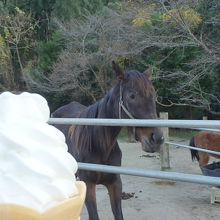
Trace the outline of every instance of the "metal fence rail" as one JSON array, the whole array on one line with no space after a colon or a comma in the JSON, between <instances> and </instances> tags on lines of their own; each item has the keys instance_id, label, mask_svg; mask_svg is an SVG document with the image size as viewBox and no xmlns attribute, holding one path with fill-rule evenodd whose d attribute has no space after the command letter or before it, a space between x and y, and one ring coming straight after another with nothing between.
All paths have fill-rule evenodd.
<instances>
[{"instance_id":1,"label":"metal fence rail","mask_svg":"<svg viewBox=\"0 0 220 220\"><path fill-rule=\"evenodd\" d=\"M210 150L199 148L191 146L189 146L181 144L170 142L164 142L167 144L175 146L183 147L184 148L196 150L204 152L213 154L220 155L220 152L218 152Z\"/></svg>"},{"instance_id":2,"label":"metal fence rail","mask_svg":"<svg viewBox=\"0 0 220 220\"><path fill-rule=\"evenodd\" d=\"M161 171L153 170L149 170L132 168L118 167L114 166L104 165L85 163L78 163L78 168L81 170L96 171L108 173L122 174L127 175L131 175L136 176L153 178L166 179L174 181L179 181L195 183L202 184L217 186L220 186L220 178L218 177L211 177L199 175L170 172Z\"/></svg>"},{"instance_id":3,"label":"metal fence rail","mask_svg":"<svg viewBox=\"0 0 220 220\"><path fill-rule=\"evenodd\" d=\"M215 128L220 128L220 121L218 120L209 120L211 121L203 120L153 120L131 119L100 119L80 118L50 118L48 122L48 123L53 124L67 124L88 125L92 125L113 126L136 126L145 127L147 126L152 127L156 126L157 127L164 127L187 128L201 130L206 130L211 131L220 132L220 130L218 129L210 129L210 127ZM184 145L177 144L169 142L165 142L165 143L178 146L201 151L218 155L220 155L220 153L218 152L203 149L199 148L196 148Z\"/></svg>"},{"instance_id":4,"label":"metal fence rail","mask_svg":"<svg viewBox=\"0 0 220 220\"><path fill-rule=\"evenodd\" d=\"M131 119L108 119L74 118L50 118L48 122L50 124L67 124L84 125L115 126L150 127L161 127L184 128L205 128L220 129L220 121L216 120L209 120L211 121L205 120L153 120ZM202 184L206 184L216 186L220 186L220 177L213 177L198 175L170 172L138 169L132 168L118 167L112 166L83 163L78 163L78 168L81 170L97 171L101 172L121 174L153 178L164 179L187 182ZM171 142L167 144L176 144Z\"/></svg>"},{"instance_id":5,"label":"metal fence rail","mask_svg":"<svg viewBox=\"0 0 220 220\"><path fill-rule=\"evenodd\" d=\"M220 130L219 129L215 129L203 128L190 128L192 129L199 130L204 131L202 130L215 132L220 132Z\"/></svg>"},{"instance_id":6,"label":"metal fence rail","mask_svg":"<svg viewBox=\"0 0 220 220\"><path fill-rule=\"evenodd\" d=\"M104 119L82 118L50 118L48 121L49 124L65 124L86 125L92 125L113 126L120 126L151 127L163 127L182 128L209 128L220 129L220 121L218 120L169 120L165 120L137 119Z\"/></svg>"}]
</instances>

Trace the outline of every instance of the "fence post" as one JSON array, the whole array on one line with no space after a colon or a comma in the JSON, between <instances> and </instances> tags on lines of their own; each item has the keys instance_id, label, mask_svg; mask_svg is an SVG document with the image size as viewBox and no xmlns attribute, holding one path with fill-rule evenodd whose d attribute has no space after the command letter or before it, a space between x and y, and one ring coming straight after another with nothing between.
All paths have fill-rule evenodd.
<instances>
[{"instance_id":1,"label":"fence post","mask_svg":"<svg viewBox=\"0 0 220 220\"><path fill-rule=\"evenodd\" d=\"M169 169L170 167L169 150L169 145L165 143L165 142L169 141L169 128L167 127L163 127L161 128L164 136L164 144L161 147L160 153L161 165L161 170ZM160 119L163 119L168 120L168 113L166 112L161 112L160 115Z\"/></svg>"}]
</instances>

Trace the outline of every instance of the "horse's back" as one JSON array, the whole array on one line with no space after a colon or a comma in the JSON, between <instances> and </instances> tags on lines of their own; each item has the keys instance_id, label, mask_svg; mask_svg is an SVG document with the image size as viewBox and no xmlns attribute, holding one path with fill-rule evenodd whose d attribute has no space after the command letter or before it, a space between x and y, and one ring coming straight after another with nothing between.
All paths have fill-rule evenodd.
<instances>
[{"instance_id":1,"label":"horse's back","mask_svg":"<svg viewBox=\"0 0 220 220\"><path fill-rule=\"evenodd\" d=\"M220 152L220 132L206 131L202 131L198 133L194 136L195 147L202 148L214 151ZM212 155L215 157L220 158L220 156L216 155Z\"/></svg>"},{"instance_id":2,"label":"horse's back","mask_svg":"<svg viewBox=\"0 0 220 220\"><path fill-rule=\"evenodd\" d=\"M74 101L70 103L63 106L62 106L56 110L51 114L51 117L56 118L74 118L78 117L81 112L87 107L83 105L78 102L77 102Z\"/></svg>"},{"instance_id":3,"label":"horse's back","mask_svg":"<svg viewBox=\"0 0 220 220\"><path fill-rule=\"evenodd\" d=\"M66 105L62 106L53 112L51 113L51 117L54 118L75 118L80 116L81 112L87 107L77 102L74 101ZM66 125L58 124L54 124L54 126L62 132L65 136L67 145L69 146L70 141L69 138L69 130L72 125Z\"/></svg>"}]
</instances>

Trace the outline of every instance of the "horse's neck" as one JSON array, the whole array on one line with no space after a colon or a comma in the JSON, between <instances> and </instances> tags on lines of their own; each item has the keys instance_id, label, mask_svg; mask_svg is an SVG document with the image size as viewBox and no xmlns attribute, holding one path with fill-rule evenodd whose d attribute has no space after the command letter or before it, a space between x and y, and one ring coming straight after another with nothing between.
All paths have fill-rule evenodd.
<instances>
[{"instance_id":1,"label":"horse's neck","mask_svg":"<svg viewBox=\"0 0 220 220\"><path fill-rule=\"evenodd\" d=\"M118 118L118 103L119 97L118 99L115 93L116 92L113 88L102 100L100 100L98 108L98 115L97 113L98 118ZM98 132L98 134L102 134L104 138L103 137L103 141L106 143L99 143L101 144L105 144L105 150L110 151L114 147L121 129L121 127L117 126L118 127L108 126L99 126L96 128Z\"/></svg>"}]
</instances>

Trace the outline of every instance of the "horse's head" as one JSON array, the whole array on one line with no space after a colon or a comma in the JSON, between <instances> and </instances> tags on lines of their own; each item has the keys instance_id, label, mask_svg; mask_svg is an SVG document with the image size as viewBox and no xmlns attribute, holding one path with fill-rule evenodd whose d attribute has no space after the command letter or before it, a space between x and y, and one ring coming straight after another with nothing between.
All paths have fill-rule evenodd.
<instances>
[{"instance_id":1,"label":"horse's head","mask_svg":"<svg viewBox=\"0 0 220 220\"><path fill-rule=\"evenodd\" d=\"M121 68L113 61L113 67L119 80L119 118L149 119L157 119L156 108L156 93L151 81L152 71L152 67L143 73L138 72L137 70L133 70L126 72ZM147 152L154 152L159 151L160 147L164 140L163 134L159 128L147 127L137 127L135 130L135 135L136 139L140 141L142 145L142 149Z\"/></svg>"}]
</instances>

